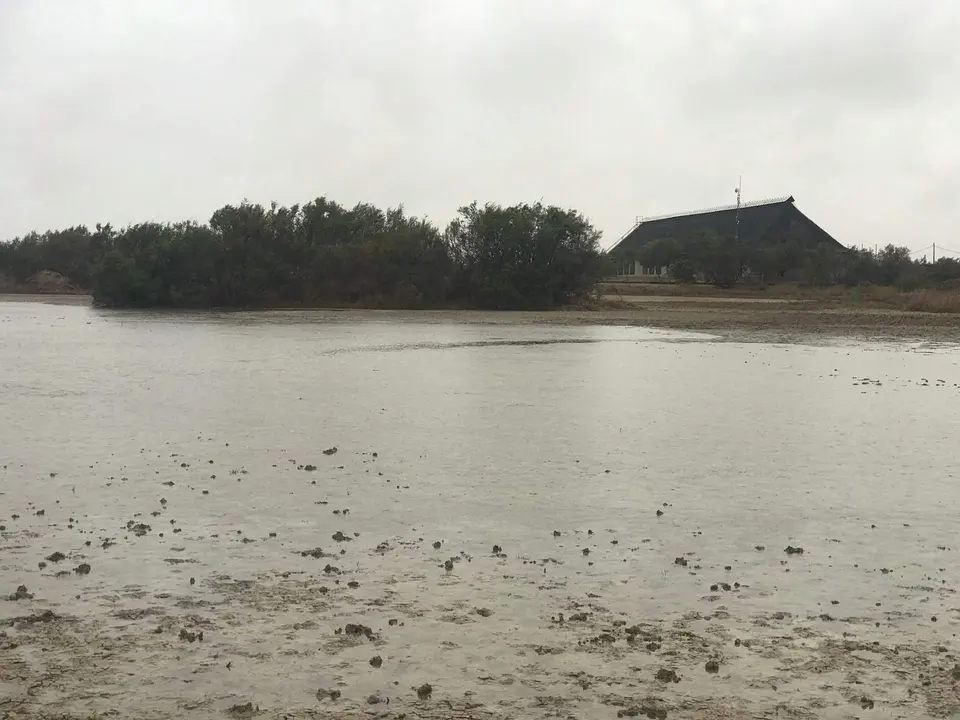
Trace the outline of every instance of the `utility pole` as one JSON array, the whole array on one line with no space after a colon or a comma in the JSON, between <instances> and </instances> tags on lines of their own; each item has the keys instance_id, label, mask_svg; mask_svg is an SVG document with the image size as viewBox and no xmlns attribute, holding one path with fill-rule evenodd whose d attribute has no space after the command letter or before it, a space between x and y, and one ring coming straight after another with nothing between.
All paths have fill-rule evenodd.
<instances>
[{"instance_id":1,"label":"utility pole","mask_svg":"<svg viewBox=\"0 0 960 720\"><path fill-rule=\"evenodd\" d=\"M737 188L735 190L737 198L735 218L735 242L739 243L739 215L741 203L742 175L740 175Z\"/></svg>"},{"instance_id":2,"label":"utility pole","mask_svg":"<svg viewBox=\"0 0 960 720\"><path fill-rule=\"evenodd\" d=\"M932 261L935 265L936 261L936 246L935 241L932 245Z\"/></svg>"}]
</instances>

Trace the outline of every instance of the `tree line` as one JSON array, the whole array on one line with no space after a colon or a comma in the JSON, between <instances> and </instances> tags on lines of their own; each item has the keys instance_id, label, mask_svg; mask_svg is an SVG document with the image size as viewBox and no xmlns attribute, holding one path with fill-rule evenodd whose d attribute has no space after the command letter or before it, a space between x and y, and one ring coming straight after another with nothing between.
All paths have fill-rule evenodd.
<instances>
[{"instance_id":1,"label":"tree line","mask_svg":"<svg viewBox=\"0 0 960 720\"><path fill-rule=\"evenodd\" d=\"M960 284L960 259L943 257L929 263L925 256L913 260L910 249L890 244L881 249L845 248L821 244L813 248L804 248L793 240L782 243L746 243L705 229L697 237L685 240L667 238L651 241L640 250L637 261L648 267L666 268L674 279L680 282L706 281L719 287L730 287L746 281L775 283L787 280L818 286L846 285L851 287L866 284L893 286L906 291L939 286L955 286Z\"/></svg>"},{"instance_id":2,"label":"tree line","mask_svg":"<svg viewBox=\"0 0 960 720\"><path fill-rule=\"evenodd\" d=\"M587 295L610 268L599 246L600 233L578 212L540 203L508 206L473 204L460 208L456 217L443 231L429 221L407 215L402 207L384 210L363 202L349 209L322 196L302 206L260 205L246 202L217 209L208 222L140 223L121 228L104 225L34 233L0 245L0 275L24 284L42 272L59 273L75 285L90 291L97 305L109 307L265 307L285 305L349 305L404 308L461 307L497 309L543 309L567 304Z\"/></svg>"},{"instance_id":3,"label":"tree line","mask_svg":"<svg viewBox=\"0 0 960 720\"><path fill-rule=\"evenodd\" d=\"M138 223L123 228L101 225L35 233L0 244L0 285L27 285L41 273L55 273L93 295L95 304L110 307L273 307L285 305L417 308L448 307L499 309L545 309L567 304L589 295L598 281L615 273L615 260L600 251L600 233L577 211L541 204L468 204L443 230L425 219L408 216L401 207L384 210L363 202L349 209L323 196L301 206L260 205L247 202L218 209L206 223ZM747 281L775 283L787 280L813 285L885 285L905 289L960 286L960 259L912 259L909 249L892 245L876 250L820 246L805 249L795 242L750 244L705 229L695 239L657 239L640 249L634 261L667 270L679 282L703 281L725 288Z\"/></svg>"}]
</instances>

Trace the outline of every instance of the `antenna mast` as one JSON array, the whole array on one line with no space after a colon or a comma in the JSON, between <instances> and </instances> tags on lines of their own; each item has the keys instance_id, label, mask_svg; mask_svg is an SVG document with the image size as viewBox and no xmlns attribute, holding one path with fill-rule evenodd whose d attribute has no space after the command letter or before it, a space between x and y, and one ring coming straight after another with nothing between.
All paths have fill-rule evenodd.
<instances>
[{"instance_id":1,"label":"antenna mast","mask_svg":"<svg viewBox=\"0 0 960 720\"><path fill-rule=\"evenodd\" d=\"M735 220L735 242L739 243L739 215L741 203L742 175L740 175L737 188L735 190L737 198Z\"/></svg>"}]
</instances>

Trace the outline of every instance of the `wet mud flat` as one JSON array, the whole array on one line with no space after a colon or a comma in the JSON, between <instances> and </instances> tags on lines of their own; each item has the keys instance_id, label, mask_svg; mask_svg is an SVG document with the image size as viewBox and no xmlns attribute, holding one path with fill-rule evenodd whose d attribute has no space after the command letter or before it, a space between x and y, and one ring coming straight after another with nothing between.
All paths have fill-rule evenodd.
<instances>
[{"instance_id":1,"label":"wet mud flat","mask_svg":"<svg viewBox=\"0 0 960 720\"><path fill-rule=\"evenodd\" d=\"M136 456L109 456L80 468L9 465L0 470L0 716L12 718L168 717L227 718L947 718L960 711L956 530L939 525L843 516L796 536L774 528L705 520L677 490L588 523L559 524L541 515L494 530L479 520L492 509L465 496L437 504L435 489L418 485L416 462L379 454L372 448L329 447L302 458L269 447L255 456L214 437L188 445L145 448ZM582 471L606 480L613 474L594 466Z\"/></svg>"},{"instance_id":2,"label":"wet mud flat","mask_svg":"<svg viewBox=\"0 0 960 720\"><path fill-rule=\"evenodd\" d=\"M953 313L930 313L851 305L847 306L827 305L812 301L752 298L650 297L642 296L604 296L596 313L596 322L606 324L620 322L627 324L679 330L714 332L738 341L783 342L801 342L819 337L840 337L870 340L917 339L955 343L960 341L960 315Z\"/></svg>"},{"instance_id":3,"label":"wet mud flat","mask_svg":"<svg viewBox=\"0 0 960 720\"><path fill-rule=\"evenodd\" d=\"M263 320L277 323L386 322L394 324L438 324L459 323L492 326L612 326L657 328L667 330L714 333L721 339L743 342L809 342L824 338L853 338L865 340L925 340L960 344L960 314L922 312L781 298L706 297L700 296L602 295L594 306L541 312L529 311L501 312L473 310L435 310L425 311L358 309L271 309L248 311L211 311L204 313L161 311L157 314L189 320L199 318L232 317L239 322ZM84 295L0 294L0 302L91 307L91 297ZM118 312L117 317L133 317L130 313Z\"/></svg>"}]
</instances>

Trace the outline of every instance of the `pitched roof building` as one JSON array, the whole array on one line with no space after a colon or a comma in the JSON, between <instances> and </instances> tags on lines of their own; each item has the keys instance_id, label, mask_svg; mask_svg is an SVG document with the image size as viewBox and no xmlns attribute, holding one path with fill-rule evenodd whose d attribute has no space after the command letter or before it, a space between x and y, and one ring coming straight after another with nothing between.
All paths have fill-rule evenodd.
<instances>
[{"instance_id":1,"label":"pitched roof building","mask_svg":"<svg viewBox=\"0 0 960 720\"><path fill-rule=\"evenodd\" d=\"M795 242L802 248L810 249L822 244L838 248L845 247L804 214L795 205L793 196L745 203L739 207L739 227L737 227L737 209L735 205L672 215L642 218L608 251L609 255L620 262L622 274L660 276L661 268L638 268L636 261L642 248L653 241L668 238L683 242L697 240L704 231L711 231L725 237L733 237L737 233L741 241L747 245Z\"/></svg>"}]
</instances>

